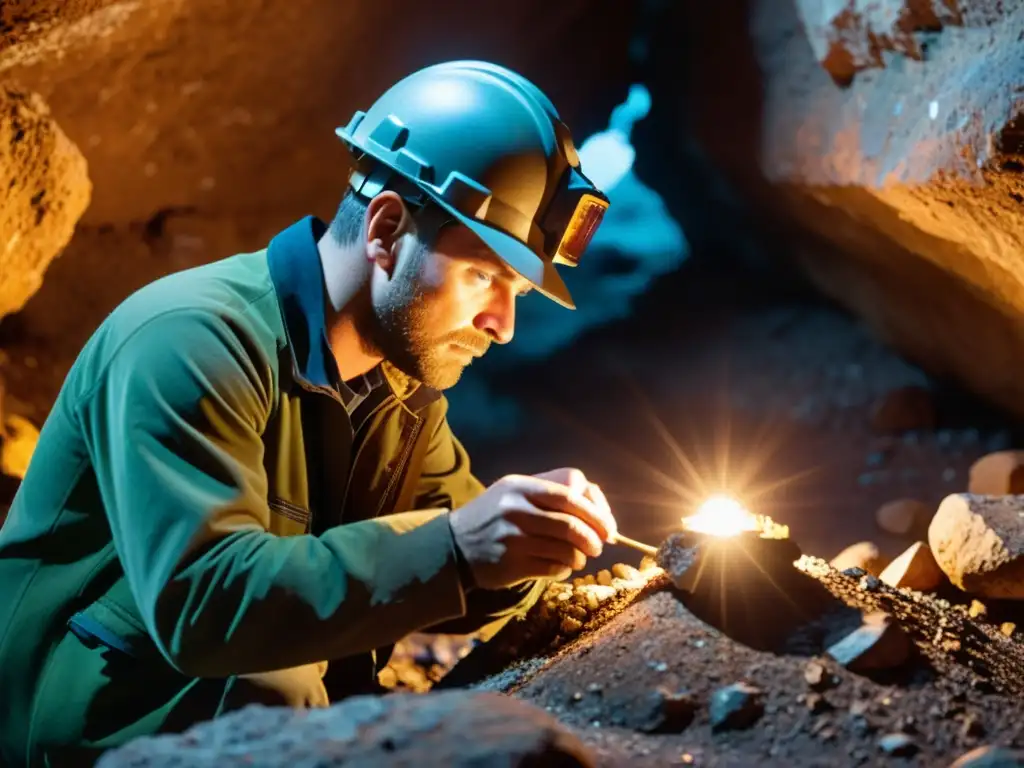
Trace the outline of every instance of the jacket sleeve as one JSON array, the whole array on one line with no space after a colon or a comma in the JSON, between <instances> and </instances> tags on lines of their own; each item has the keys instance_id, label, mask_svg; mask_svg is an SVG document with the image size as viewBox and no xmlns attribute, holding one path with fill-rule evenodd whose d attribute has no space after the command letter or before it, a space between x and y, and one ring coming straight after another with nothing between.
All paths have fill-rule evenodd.
<instances>
[{"instance_id":1,"label":"jacket sleeve","mask_svg":"<svg viewBox=\"0 0 1024 768\"><path fill-rule=\"evenodd\" d=\"M485 489L482 483L473 475L468 454L449 426L446 416L442 414L437 428L432 436L423 464L416 501L417 508L445 507L451 509L460 507L481 494ZM472 589L466 592L466 612L464 616L427 628L431 632L465 634L481 631L485 637L491 636L513 617L523 615L535 604L550 581L538 580L523 583L510 588L498 590ZM447 402L442 399L442 408L447 409Z\"/></svg>"},{"instance_id":2,"label":"jacket sleeve","mask_svg":"<svg viewBox=\"0 0 1024 768\"><path fill-rule=\"evenodd\" d=\"M144 623L161 653L180 671L194 677L219 677L282 668L350 655L390 643L426 625L465 614L465 600L447 515L443 509L404 513L333 528L320 536L278 537L269 533L269 514L261 435L276 397L270 360L237 321L189 310L177 310L151 320L133 331L112 355L93 388L79 399L78 408L120 561Z\"/></svg>"}]
</instances>

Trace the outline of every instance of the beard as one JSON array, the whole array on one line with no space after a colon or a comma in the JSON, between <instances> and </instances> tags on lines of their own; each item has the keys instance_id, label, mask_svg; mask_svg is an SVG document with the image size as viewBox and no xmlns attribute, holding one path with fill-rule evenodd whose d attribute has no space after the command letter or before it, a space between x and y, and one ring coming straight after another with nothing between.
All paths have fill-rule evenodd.
<instances>
[{"instance_id":1,"label":"beard","mask_svg":"<svg viewBox=\"0 0 1024 768\"><path fill-rule=\"evenodd\" d=\"M367 351L381 356L405 374L434 389L443 390L453 387L460 379L465 368L469 365L464 356L453 353L451 345L456 345L482 356L489 348L490 340L483 332L465 329L439 334L433 326L430 309L430 294L421 277L428 252L426 245L417 243L406 259L404 268L395 276L390 292L377 306L371 302L371 311L366 313L364 325L358 329L367 346Z\"/></svg>"}]
</instances>

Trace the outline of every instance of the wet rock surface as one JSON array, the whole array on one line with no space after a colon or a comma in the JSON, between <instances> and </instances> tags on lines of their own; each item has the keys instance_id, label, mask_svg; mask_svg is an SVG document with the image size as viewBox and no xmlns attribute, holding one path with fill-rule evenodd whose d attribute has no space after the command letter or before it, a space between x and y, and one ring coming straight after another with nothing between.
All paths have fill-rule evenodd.
<instances>
[{"instance_id":1,"label":"wet rock surface","mask_svg":"<svg viewBox=\"0 0 1024 768\"><path fill-rule=\"evenodd\" d=\"M97 768L175 768L185 765L197 768L215 768L252 765L309 768L324 766L449 766L466 768L488 765L564 768L588 768L596 763L579 739L538 708L511 697L485 693L448 692L425 694L393 694L381 697L356 697L328 708L304 712L253 705L177 735L142 738L103 755Z\"/></svg>"}]
</instances>

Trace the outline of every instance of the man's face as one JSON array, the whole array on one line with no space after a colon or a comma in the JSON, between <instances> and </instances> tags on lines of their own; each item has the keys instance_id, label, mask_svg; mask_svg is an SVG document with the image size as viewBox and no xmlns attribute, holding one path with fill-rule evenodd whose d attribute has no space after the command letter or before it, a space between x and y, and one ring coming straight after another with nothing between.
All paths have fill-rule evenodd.
<instances>
[{"instance_id":1,"label":"man's face","mask_svg":"<svg viewBox=\"0 0 1024 768\"><path fill-rule=\"evenodd\" d=\"M436 389L448 389L457 383L463 371L475 358L483 355L493 342L503 344L511 341L514 330L516 298L530 290L530 284L506 266L464 226L452 224L442 227L430 247L408 234L399 247L393 274L386 281L376 280L373 292L374 327L372 342L390 362L407 374Z\"/></svg>"}]
</instances>

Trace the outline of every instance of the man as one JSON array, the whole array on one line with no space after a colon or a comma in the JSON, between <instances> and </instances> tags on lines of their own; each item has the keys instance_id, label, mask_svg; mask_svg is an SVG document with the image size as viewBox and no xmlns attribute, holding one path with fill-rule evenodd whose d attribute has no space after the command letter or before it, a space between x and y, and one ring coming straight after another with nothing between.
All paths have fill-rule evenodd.
<instances>
[{"instance_id":1,"label":"man","mask_svg":"<svg viewBox=\"0 0 1024 768\"><path fill-rule=\"evenodd\" d=\"M77 765L106 748L142 734L176 730L254 701L314 707L371 688L395 641L412 631L490 631L531 606L548 578L565 578L615 536L615 523L600 491L575 469L503 478L486 490L472 475L466 453L447 426L445 390L474 358L513 337L515 298L533 287L570 308L571 299L553 263L577 263L608 202L581 173L568 131L543 93L508 69L480 62L454 62L426 68L402 80L338 132L355 156L350 186L330 227L308 217L278 235L265 251L237 256L163 278L122 302L85 345L52 410L0 538L0 751L4 765Z\"/></svg>"}]
</instances>

